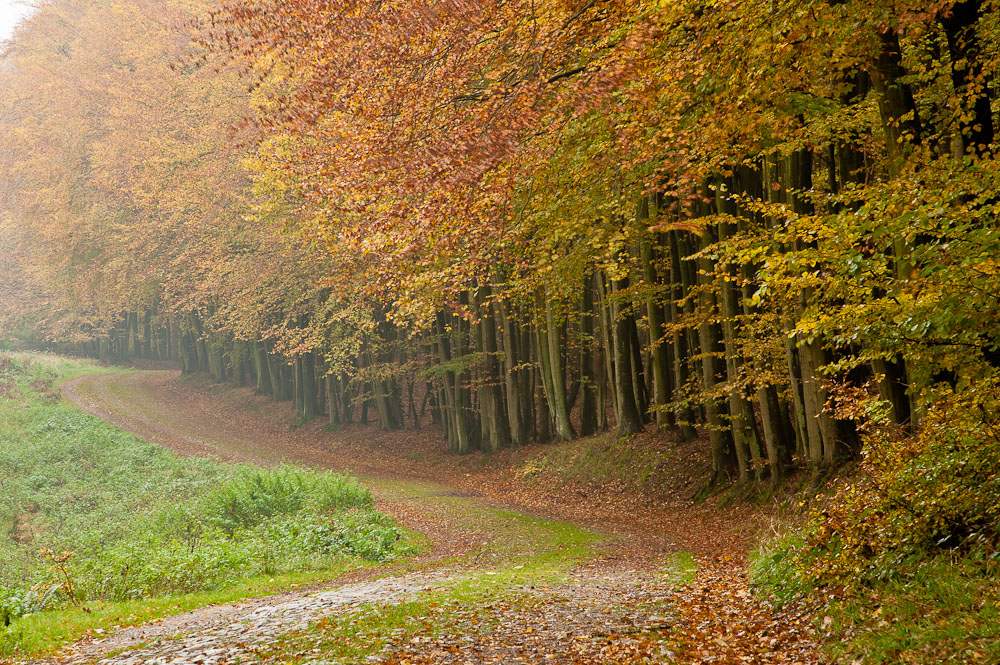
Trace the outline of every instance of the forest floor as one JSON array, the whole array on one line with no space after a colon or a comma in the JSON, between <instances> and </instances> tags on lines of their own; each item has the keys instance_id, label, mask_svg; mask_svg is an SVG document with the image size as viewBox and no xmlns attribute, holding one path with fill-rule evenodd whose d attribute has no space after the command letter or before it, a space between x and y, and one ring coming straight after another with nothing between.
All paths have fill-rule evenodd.
<instances>
[{"instance_id":1,"label":"forest floor","mask_svg":"<svg viewBox=\"0 0 1000 665\"><path fill-rule=\"evenodd\" d=\"M413 561L351 574L322 589L295 589L279 596L205 609L81 642L59 654L52 662L159 663L520 663L820 663L815 616L801 606L774 607L751 592L746 575L748 551L772 523L768 513L747 503L721 508L713 499L695 506L691 500L704 460L697 448L652 437L628 445L657 445L669 462L658 469L656 491L644 491L613 477L602 482L559 479L544 471L553 446L532 446L492 455L449 456L437 427L388 433L357 425L328 432L320 422L296 427L290 406L254 396L251 390L186 378L166 369L83 376L63 385L64 395L83 409L176 452L270 465L285 462L348 471L370 486L381 510L430 538L433 547Z\"/></svg>"}]
</instances>

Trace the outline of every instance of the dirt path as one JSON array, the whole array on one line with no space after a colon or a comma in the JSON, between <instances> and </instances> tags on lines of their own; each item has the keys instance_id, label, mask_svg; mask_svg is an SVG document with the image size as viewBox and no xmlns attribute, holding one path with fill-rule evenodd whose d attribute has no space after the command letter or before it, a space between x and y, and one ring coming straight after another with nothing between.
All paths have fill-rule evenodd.
<instances>
[{"instance_id":1,"label":"dirt path","mask_svg":"<svg viewBox=\"0 0 1000 665\"><path fill-rule=\"evenodd\" d=\"M358 426L331 433L318 426L293 427L287 405L273 403L246 390L184 379L176 372L160 370L86 376L64 384L64 394L83 409L184 455L205 455L269 465L287 461L357 473L372 487L381 508L409 527L428 534L434 545L424 561L454 561L471 550L491 552L491 540L510 536L454 519L427 497L449 497L572 522L613 535L607 554L574 572L572 584L542 593L530 589L528 609L505 610L501 641L495 631L483 634L464 629L459 650L455 635L398 645L381 661L405 663L527 662L606 663L627 662L798 663L817 662L806 616L792 611L777 613L749 593L743 571L746 546L761 520L752 510L721 512L709 506L695 507L678 497L659 500L610 487L538 487L514 473L530 450L485 465L479 458L457 459L443 453L438 431L384 433ZM80 645L64 654L62 662L91 662L117 650L126 650L101 662L121 664L271 662L253 646L360 602L395 603L430 584L436 586L462 574L461 563L433 572L400 572L386 581L368 579L318 593L298 593L190 613L150 626L129 629L105 640ZM701 570L692 583L681 588L660 576L665 555L682 550L696 553Z\"/></svg>"},{"instance_id":2,"label":"dirt path","mask_svg":"<svg viewBox=\"0 0 1000 665\"><path fill-rule=\"evenodd\" d=\"M80 377L63 385L64 395L83 409L181 454L210 455L224 459L270 465L286 461L346 471L371 479L432 482L513 509L567 521L621 536L634 559L682 550L721 559L741 557L759 526L759 515L749 508L723 515L710 506L694 507L686 496L658 500L614 487L540 487L517 477L518 460L526 459L545 446L533 446L496 457L499 461L485 466L483 456L458 457L445 453L441 431L433 427L404 432L380 432L375 427L352 426L333 432L324 431L322 421L295 428L289 405L253 395L251 390L181 378L177 371L146 371Z\"/></svg>"}]
</instances>

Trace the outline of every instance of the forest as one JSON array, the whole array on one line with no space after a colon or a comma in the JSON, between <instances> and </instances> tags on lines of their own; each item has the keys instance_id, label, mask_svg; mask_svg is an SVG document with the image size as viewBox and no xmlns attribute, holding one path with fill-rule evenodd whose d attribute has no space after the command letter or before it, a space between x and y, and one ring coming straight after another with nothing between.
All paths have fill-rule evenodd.
<instances>
[{"instance_id":1,"label":"forest","mask_svg":"<svg viewBox=\"0 0 1000 665\"><path fill-rule=\"evenodd\" d=\"M805 506L751 558L755 592L781 606L830 595L862 618L833 619L835 635L880 634L854 653L822 652L834 662L994 662L1000 655L997 624L1000 529L1000 174L994 156L1000 50L1000 6L991 0L768 0L48 0L0 48L0 344L125 365L173 366L293 407L296 426L341 431L367 425L380 436L428 436L449 462L601 437L618 445L655 438L701 452L708 466L687 495L694 502ZM891 597L941 619L911 632L878 625ZM962 600L917 597L946 568ZM824 631L833 609L812 609Z\"/></svg>"}]
</instances>

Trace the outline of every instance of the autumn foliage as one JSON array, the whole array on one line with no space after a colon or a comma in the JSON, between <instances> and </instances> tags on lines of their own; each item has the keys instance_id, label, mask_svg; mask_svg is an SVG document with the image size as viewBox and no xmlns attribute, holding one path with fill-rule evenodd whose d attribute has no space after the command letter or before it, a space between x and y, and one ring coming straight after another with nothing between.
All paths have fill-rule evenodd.
<instances>
[{"instance_id":1,"label":"autumn foliage","mask_svg":"<svg viewBox=\"0 0 1000 665\"><path fill-rule=\"evenodd\" d=\"M294 404L303 420L326 413L334 426L373 416L384 430L439 424L451 450L462 453L615 430L624 437L650 426L703 440L712 453L715 483L775 484L796 467L820 472L865 453L881 485L844 511L890 510L891 484L907 482L923 455L956 455L940 462L949 481L910 488L925 522L905 526L927 547L957 547L996 531L997 515L979 505L936 504L932 492L969 482L971 459L988 448L1000 351L997 207L1000 178L992 153L1000 10L990 2L629 2L614 0L391 0L230 0L219 7L168 0L92 3L58 0L41 8L7 48L1 79L0 320L11 335L107 357L172 359ZM880 546L861 534L842 546L865 558Z\"/></svg>"}]
</instances>

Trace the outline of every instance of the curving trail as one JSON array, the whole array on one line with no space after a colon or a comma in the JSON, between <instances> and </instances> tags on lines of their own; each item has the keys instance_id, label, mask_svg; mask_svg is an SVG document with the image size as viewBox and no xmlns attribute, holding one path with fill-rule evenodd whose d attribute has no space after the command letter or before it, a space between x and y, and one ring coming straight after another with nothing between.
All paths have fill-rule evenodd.
<instances>
[{"instance_id":1,"label":"curving trail","mask_svg":"<svg viewBox=\"0 0 1000 665\"><path fill-rule=\"evenodd\" d=\"M814 640L801 611L778 613L749 594L743 570L746 546L761 520L750 511L725 513L676 499L658 501L612 488L578 487L538 487L514 473L529 450L490 460L453 457L442 452L438 431L383 433L360 425L329 433L318 424L294 428L289 407L252 395L252 391L183 377L174 370L145 370L80 377L63 385L64 395L82 409L176 452L270 465L284 461L353 472L371 487L380 509L431 538L432 548L417 561L394 569L373 569L337 580L337 586L322 590L302 590L239 604L208 608L122 631L106 639L78 644L59 655L56 662L121 664L269 662L253 646L324 617L346 612L362 603L391 604L470 575L489 574L491 552L499 551L511 531L463 519L463 508L501 508L523 514L563 520L608 534L603 544L571 576L572 581L554 590L517 589L538 598L529 611L506 613L503 639L469 633L461 637L472 649L453 650L448 643L400 644L383 662L440 663L490 662L601 663L635 662L734 663L817 663ZM680 586L663 577L665 557L681 549L696 553L701 571L690 585ZM525 546L542 555L544 542Z\"/></svg>"}]
</instances>

